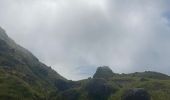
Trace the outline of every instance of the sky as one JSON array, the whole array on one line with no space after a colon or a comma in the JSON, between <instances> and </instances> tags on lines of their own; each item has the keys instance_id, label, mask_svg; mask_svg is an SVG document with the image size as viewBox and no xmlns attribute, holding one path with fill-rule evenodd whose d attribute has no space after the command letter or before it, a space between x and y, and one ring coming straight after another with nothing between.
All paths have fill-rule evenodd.
<instances>
[{"instance_id":1,"label":"sky","mask_svg":"<svg viewBox=\"0 0 170 100\"><path fill-rule=\"evenodd\" d=\"M94 74L97 67L105 65L110 67L115 73L129 73L139 71L158 71L170 75L170 6L170 0L0 0L0 26L5 29L8 35L19 44L29 50L43 62L54 69L60 74L68 79L77 80L90 77Z\"/></svg>"}]
</instances>

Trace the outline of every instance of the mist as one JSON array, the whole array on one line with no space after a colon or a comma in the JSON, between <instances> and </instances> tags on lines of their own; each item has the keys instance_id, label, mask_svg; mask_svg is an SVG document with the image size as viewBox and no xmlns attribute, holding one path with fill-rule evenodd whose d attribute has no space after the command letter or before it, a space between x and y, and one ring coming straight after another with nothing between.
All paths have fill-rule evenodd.
<instances>
[{"instance_id":1,"label":"mist","mask_svg":"<svg viewBox=\"0 0 170 100\"><path fill-rule=\"evenodd\" d=\"M145 71L149 70L162 72L170 75L170 71L169 69L170 65L169 61L170 57L170 6L169 8L170 2L167 0L144 0L140 1L136 0L92 0L90 1L84 0L17 0L1 0L0 3L1 8L0 11L0 26L4 28L9 36L18 43L30 51L40 59L44 63L50 66L66 78L76 80L86 78L92 76L98 66L106 65L111 67L112 70L117 73L128 73L136 71Z\"/></svg>"}]
</instances>

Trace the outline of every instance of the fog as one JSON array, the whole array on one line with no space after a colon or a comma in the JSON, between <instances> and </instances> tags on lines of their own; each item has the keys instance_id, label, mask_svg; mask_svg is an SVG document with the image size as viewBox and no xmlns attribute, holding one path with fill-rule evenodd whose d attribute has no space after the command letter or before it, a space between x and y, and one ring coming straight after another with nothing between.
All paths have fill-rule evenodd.
<instances>
[{"instance_id":1,"label":"fog","mask_svg":"<svg viewBox=\"0 0 170 100\"><path fill-rule=\"evenodd\" d=\"M0 26L4 28L10 37L16 41L16 42L32 52L35 55L44 63L50 66L66 78L76 80L86 78L92 76L98 66L106 65L111 67L112 70L117 73L128 73L136 71L144 71L149 70L162 72L170 75L170 71L169 69L170 65L169 61L170 57L170 9L170 1L166 0L116 0L41 0L0 0Z\"/></svg>"}]
</instances>

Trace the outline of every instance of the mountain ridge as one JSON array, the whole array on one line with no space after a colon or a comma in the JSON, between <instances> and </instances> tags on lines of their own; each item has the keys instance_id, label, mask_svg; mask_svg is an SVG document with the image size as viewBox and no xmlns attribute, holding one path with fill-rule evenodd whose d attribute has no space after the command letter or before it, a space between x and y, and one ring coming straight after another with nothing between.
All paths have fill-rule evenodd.
<instances>
[{"instance_id":1,"label":"mountain ridge","mask_svg":"<svg viewBox=\"0 0 170 100\"><path fill-rule=\"evenodd\" d=\"M107 66L101 66L97 68L96 72L92 78L85 79L77 81L68 80L56 72L55 70L39 61L33 54L24 48L15 43L11 38L9 38L5 31L0 27L0 99L3 100L121 100L122 95L128 90L135 90L139 88L146 90L152 98L152 100L170 100L170 95L169 97L170 89L170 76L157 72L148 71L142 72L138 72L127 74L119 74L115 73Z\"/></svg>"}]
</instances>

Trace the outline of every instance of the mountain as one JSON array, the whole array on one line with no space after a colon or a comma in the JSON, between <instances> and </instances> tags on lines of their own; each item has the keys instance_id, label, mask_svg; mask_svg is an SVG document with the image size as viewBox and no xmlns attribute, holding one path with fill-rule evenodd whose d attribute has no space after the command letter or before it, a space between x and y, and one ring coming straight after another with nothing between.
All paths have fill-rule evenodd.
<instances>
[{"instance_id":1,"label":"mountain","mask_svg":"<svg viewBox=\"0 0 170 100\"><path fill-rule=\"evenodd\" d=\"M10 39L2 28L0 28L0 89L1 87L0 93L0 97L1 99L14 100L18 98L25 98L24 100L28 99L29 100L39 100L44 98L48 98L45 96L52 91L56 91L58 89L55 85L56 81L59 80L66 80L65 78L60 75L52 69L39 61L34 55L27 50L22 47L18 45L11 39Z\"/></svg>"},{"instance_id":2,"label":"mountain","mask_svg":"<svg viewBox=\"0 0 170 100\"><path fill-rule=\"evenodd\" d=\"M101 66L103 67L98 67L96 72L93 77L94 78L109 78L113 77L114 74L111 69L107 66Z\"/></svg>"},{"instance_id":3,"label":"mountain","mask_svg":"<svg viewBox=\"0 0 170 100\"><path fill-rule=\"evenodd\" d=\"M104 66L98 67L95 73L92 78L76 81L72 81L66 79L60 75L50 67L44 64L37 59L34 55L24 48L15 43L11 38L9 38L5 31L0 27L0 100L136 100L134 99L128 99L131 98L142 98L148 98L143 100L170 100L170 76L157 72L148 71L142 72L138 72L127 74L122 74L114 73L108 66Z\"/></svg>"}]
</instances>

